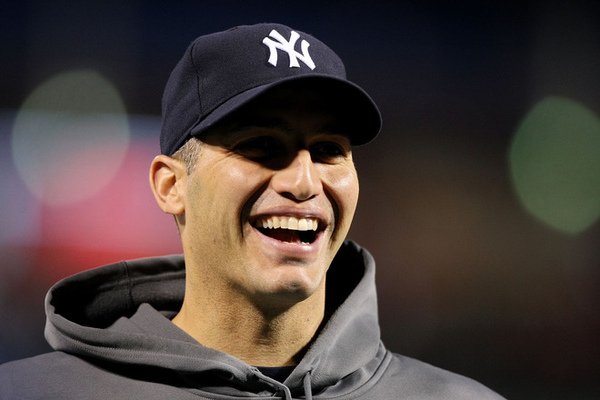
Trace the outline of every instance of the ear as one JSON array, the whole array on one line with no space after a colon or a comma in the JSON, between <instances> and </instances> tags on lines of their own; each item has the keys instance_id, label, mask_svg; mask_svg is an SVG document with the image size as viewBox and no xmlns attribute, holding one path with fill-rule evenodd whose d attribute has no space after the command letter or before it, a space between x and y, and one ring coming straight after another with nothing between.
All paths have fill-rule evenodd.
<instances>
[{"instance_id":1,"label":"ear","mask_svg":"<svg viewBox=\"0 0 600 400\"><path fill-rule=\"evenodd\" d=\"M158 155L152 161L149 172L150 185L157 204L164 212L175 216L182 215L185 209L185 183L187 176L185 165L180 161L164 155Z\"/></svg>"}]
</instances>

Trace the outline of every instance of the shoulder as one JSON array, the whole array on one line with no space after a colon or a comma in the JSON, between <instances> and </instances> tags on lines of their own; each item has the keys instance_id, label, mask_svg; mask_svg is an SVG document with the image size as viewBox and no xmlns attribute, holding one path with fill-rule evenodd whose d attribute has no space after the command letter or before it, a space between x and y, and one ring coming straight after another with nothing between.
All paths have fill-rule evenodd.
<instances>
[{"instance_id":1,"label":"shoulder","mask_svg":"<svg viewBox=\"0 0 600 400\"><path fill-rule=\"evenodd\" d=\"M60 368L61 369L68 365L78 362L78 359L61 352L52 352L28 358L8 362L0 365L0 378L3 382L10 377L20 377L20 379L30 379L38 375L52 373Z\"/></svg>"},{"instance_id":2,"label":"shoulder","mask_svg":"<svg viewBox=\"0 0 600 400\"><path fill-rule=\"evenodd\" d=\"M23 400L52 399L69 400L110 398L121 399L119 395L108 396L107 393L117 389L121 390L125 386L122 378L106 369L83 358L62 352L56 351L37 356L10 362L0 365L0 400Z\"/></svg>"},{"instance_id":3,"label":"shoulder","mask_svg":"<svg viewBox=\"0 0 600 400\"><path fill-rule=\"evenodd\" d=\"M82 376L85 366L83 361L77 358L61 352L54 352L11 362L0 365L0 399L30 399L45 398L56 390L62 391L72 381L74 376Z\"/></svg>"},{"instance_id":4,"label":"shoulder","mask_svg":"<svg viewBox=\"0 0 600 400\"><path fill-rule=\"evenodd\" d=\"M0 366L0 400L101 400L110 399L114 400L153 399L198 399L198 396L181 390L168 381L168 374L163 371L159 372L146 370L142 368L132 368L132 364L127 364L120 368L97 361L89 360L62 352L53 352L34 357L7 363Z\"/></svg>"},{"instance_id":5,"label":"shoulder","mask_svg":"<svg viewBox=\"0 0 600 400\"><path fill-rule=\"evenodd\" d=\"M376 386L377 389L388 391L380 398L398 398L398 393L402 394L401 398L431 400L435 399L454 400L502 400L503 398L488 388L472 379L459 375L412 358L392 353L389 365Z\"/></svg>"}]
</instances>

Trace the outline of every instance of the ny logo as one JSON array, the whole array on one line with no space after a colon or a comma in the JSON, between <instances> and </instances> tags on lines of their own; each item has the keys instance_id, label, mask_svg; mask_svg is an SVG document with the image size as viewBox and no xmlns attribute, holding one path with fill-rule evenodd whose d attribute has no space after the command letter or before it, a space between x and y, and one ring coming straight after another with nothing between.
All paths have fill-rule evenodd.
<instances>
[{"instance_id":1,"label":"ny logo","mask_svg":"<svg viewBox=\"0 0 600 400\"><path fill-rule=\"evenodd\" d=\"M301 40L301 54L295 50L295 45L300 36L297 32L291 30L290 40L288 41L280 34L276 30L272 30L269 35L269 37L265 37L262 42L264 44L270 49L270 55L268 61L272 66L277 66L278 56L278 49L287 52L289 59L289 68L294 67L299 68L300 66L297 60L301 61L312 70L315 70L315 65L308 52L308 49L310 45L306 40Z\"/></svg>"}]
</instances>

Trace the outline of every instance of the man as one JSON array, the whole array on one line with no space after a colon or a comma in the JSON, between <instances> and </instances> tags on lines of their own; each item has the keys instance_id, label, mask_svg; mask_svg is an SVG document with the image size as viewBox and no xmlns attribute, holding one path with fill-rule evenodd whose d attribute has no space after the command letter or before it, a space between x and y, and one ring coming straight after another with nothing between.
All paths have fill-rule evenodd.
<instances>
[{"instance_id":1,"label":"man","mask_svg":"<svg viewBox=\"0 0 600 400\"><path fill-rule=\"evenodd\" d=\"M357 205L359 186L352 158L352 146L367 143L377 135L381 126L380 113L368 94L346 79L343 63L334 52L316 38L276 23L240 27L195 39L171 75L163 96L162 154L155 157L150 168L150 184L159 208L174 216L182 241L184 255L123 262L79 274L56 284L48 293L46 336L56 352L4 365L0 370L0 398L5 399L232 399L236 398L443 399L500 399L497 395L472 380L387 351L379 338L373 260L367 251L345 239Z\"/></svg>"}]
</instances>

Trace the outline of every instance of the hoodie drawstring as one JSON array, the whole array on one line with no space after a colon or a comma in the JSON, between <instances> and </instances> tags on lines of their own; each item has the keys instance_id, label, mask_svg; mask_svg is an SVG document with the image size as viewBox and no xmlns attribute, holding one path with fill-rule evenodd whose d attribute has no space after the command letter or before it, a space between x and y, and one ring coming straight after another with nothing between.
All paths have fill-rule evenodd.
<instances>
[{"instance_id":1,"label":"hoodie drawstring","mask_svg":"<svg viewBox=\"0 0 600 400\"><path fill-rule=\"evenodd\" d=\"M284 385L281 386L281 387L283 390L285 396L285 400L293 400L292 397L291 393L288 387Z\"/></svg>"},{"instance_id":2,"label":"hoodie drawstring","mask_svg":"<svg viewBox=\"0 0 600 400\"><path fill-rule=\"evenodd\" d=\"M257 373L257 377L261 380L270 384L281 392L283 392L284 398L286 400L293 400L292 395L290 390L287 386L276 380L267 376L263 375L257 368L253 368L253 372ZM310 370L304 375L303 382L303 387L305 394L305 400L313 400L312 391L312 387L311 374L312 370Z\"/></svg>"},{"instance_id":3,"label":"hoodie drawstring","mask_svg":"<svg viewBox=\"0 0 600 400\"><path fill-rule=\"evenodd\" d=\"M305 375L303 379L303 384L305 395L305 399L308 400L312 400L312 396L311 375L311 370L309 370Z\"/></svg>"},{"instance_id":4,"label":"hoodie drawstring","mask_svg":"<svg viewBox=\"0 0 600 400\"><path fill-rule=\"evenodd\" d=\"M254 367L252 369L255 373L258 378L259 379L269 384L280 392L283 392L284 398L286 400L293 400L290 389L285 385L278 381L272 378L261 373L258 368Z\"/></svg>"}]
</instances>

